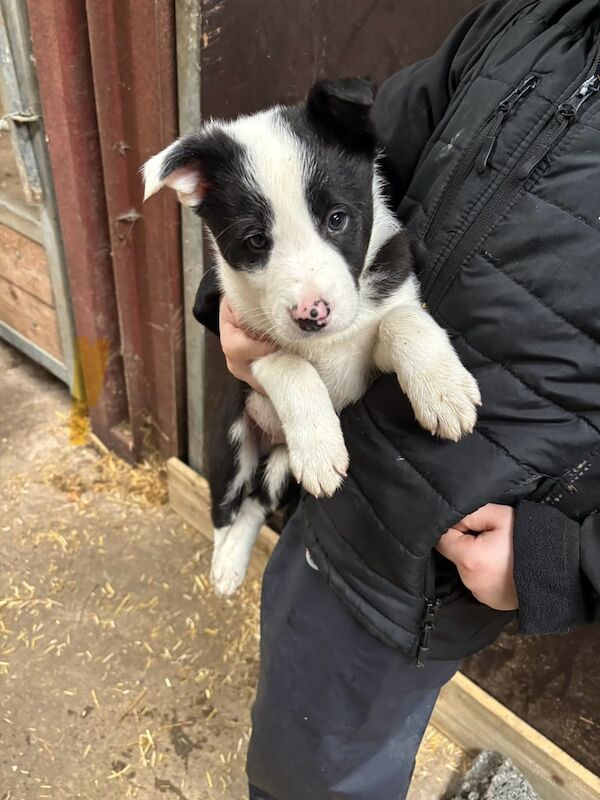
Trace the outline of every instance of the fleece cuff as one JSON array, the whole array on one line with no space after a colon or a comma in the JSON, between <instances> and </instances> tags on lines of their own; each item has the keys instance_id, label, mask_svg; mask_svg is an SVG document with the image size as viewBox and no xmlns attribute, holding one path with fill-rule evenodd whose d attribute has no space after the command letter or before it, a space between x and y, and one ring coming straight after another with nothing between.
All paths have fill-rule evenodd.
<instances>
[{"instance_id":1,"label":"fleece cuff","mask_svg":"<svg viewBox=\"0 0 600 800\"><path fill-rule=\"evenodd\" d=\"M514 533L514 575L519 601L519 630L525 634L537 634L566 632L588 621L579 560L580 538L580 525L550 506L522 500L517 506Z\"/></svg>"}]
</instances>

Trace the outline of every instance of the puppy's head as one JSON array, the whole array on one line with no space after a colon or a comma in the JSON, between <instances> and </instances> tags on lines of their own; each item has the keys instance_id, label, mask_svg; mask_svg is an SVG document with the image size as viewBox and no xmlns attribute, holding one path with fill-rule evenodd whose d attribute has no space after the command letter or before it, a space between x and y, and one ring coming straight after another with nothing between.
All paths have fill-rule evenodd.
<instances>
[{"instance_id":1,"label":"puppy's head","mask_svg":"<svg viewBox=\"0 0 600 800\"><path fill-rule=\"evenodd\" d=\"M305 103L298 107L277 107L229 122L209 121L198 133L179 139L144 165L145 199L166 185L176 191L181 202L190 207L206 222L212 237L223 288L248 325L275 338L283 344L342 331L354 322L358 305L358 279L365 263L373 219L373 175L376 146L369 119L375 89L367 79L320 81L311 90Z\"/></svg>"}]
</instances>

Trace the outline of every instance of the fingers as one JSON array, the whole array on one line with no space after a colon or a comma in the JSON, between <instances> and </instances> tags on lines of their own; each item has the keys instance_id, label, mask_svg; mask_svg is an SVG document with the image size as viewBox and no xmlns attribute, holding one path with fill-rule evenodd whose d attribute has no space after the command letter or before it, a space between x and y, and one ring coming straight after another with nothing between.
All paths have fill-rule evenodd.
<instances>
[{"instance_id":1,"label":"fingers","mask_svg":"<svg viewBox=\"0 0 600 800\"><path fill-rule=\"evenodd\" d=\"M456 564L462 566L472 559L473 551L477 544L477 537L461 531L455 528L450 528L446 533L441 536L436 548L444 557Z\"/></svg>"},{"instance_id":2,"label":"fingers","mask_svg":"<svg viewBox=\"0 0 600 800\"><path fill-rule=\"evenodd\" d=\"M221 346L225 356L228 370L238 379L247 383L260 393L264 394L264 390L254 377L251 370L251 366L253 362L277 350L273 343L268 340L261 340L254 338L242 327L238 316L227 300L223 297L220 307L220 326Z\"/></svg>"},{"instance_id":3,"label":"fingers","mask_svg":"<svg viewBox=\"0 0 600 800\"><path fill-rule=\"evenodd\" d=\"M490 531L504 528L512 523L514 515L514 509L509 506L491 503L483 506L453 525L454 528L463 532L479 532Z\"/></svg>"}]
</instances>

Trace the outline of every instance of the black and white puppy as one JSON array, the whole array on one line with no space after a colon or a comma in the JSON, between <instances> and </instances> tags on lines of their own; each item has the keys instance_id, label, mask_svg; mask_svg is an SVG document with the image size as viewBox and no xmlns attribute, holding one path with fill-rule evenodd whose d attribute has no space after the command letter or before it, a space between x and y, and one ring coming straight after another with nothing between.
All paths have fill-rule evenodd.
<instances>
[{"instance_id":1,"label":"black and white puppy","mask_svg":"<svg viewBox=\"0 0 600 800\"><path fill-rule=\"evenodd\" d=\"M412 272L407 233L385 202L385 184L377 165L378 149L369 119L375 92L370 82L360 79L317 82L302 106L273 108L228 122L210 121L197 133L179 139L144 164L145 198L167 185L206 222L211 237L221 289L247 328L274 341L282 349L255 362L251 369L268 396L247 390L233 417L222 419L231 455L211 482L215 542L211 576L217 593L230 596L244 579L255 538L269 511L279 508L292 474L313 496L333 495L343 479L349 464L338 413L361 397L375 373L394 372L421 425L432 433L455 441L474 428L480 397L476 381L460 362L446 334L422 308L417 280Z\"/></svg>"}]
</instances>

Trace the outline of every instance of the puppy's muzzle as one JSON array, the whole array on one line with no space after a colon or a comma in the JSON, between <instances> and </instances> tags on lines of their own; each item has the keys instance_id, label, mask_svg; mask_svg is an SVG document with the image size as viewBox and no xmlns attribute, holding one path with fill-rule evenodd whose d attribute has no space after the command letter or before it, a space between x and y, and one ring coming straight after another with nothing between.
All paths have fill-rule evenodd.
<instances>
[{"instance_id":1,"label":"puppy's muzzle","mask_svg":"<svg viewBox=\"0 0 600 800\"><path fill-rule=\"evenodd\" d=\"M292 318L303 331L310 332L315 332L321 330L326 327L331 318L331 307L324 299L313 297L302 301L292 307L291 312Z\"/></svg>"}]
</instances>

